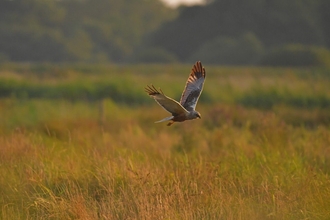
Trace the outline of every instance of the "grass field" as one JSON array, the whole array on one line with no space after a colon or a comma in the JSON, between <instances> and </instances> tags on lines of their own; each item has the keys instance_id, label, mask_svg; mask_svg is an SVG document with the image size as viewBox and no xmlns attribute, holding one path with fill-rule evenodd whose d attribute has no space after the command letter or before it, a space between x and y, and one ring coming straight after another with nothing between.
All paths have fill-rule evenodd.
<instances>
[{"instance_id":1,"label":"grass field","mask_svg":"<svg viewBox=\"0 0 330 220\"><path fill-rule=\"evenodd\" d=\"M191 65L162 66L158 65L146 66L30 65L6 64L0 67L0 219L7 219L316 219L330 219L330 71L323 69L287 69L243 67L237 68L206 66L207 80L197 108L202 115L202 119L175 124L170 127L152 122L169 115L144 93L144 86L152 83L174 98L179 99Z\"/></svg>"}]
</instances>

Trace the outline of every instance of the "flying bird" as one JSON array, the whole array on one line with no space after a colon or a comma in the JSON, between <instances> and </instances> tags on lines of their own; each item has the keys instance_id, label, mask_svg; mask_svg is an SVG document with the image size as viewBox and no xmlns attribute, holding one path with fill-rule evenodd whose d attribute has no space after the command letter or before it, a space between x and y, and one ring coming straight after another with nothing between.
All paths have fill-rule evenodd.
<instances>
[{"instance_id":1,"label":"flying bird","mask_svg":"<svg viewBox=\"0 0 330 220\"><path fill-rule=\"evenodd\" d=\"M187 120L191 120L201 118L201 114L195 110L197 103L203 89L206 74L205 70L200 61L197 61L193 67L186 83L186 85L182 94L180 102L177 101L165 95L160 88L160 93L153 85L145 87L145 90L159 105L172 114L172 116L163 119L154 123L169 121L168 126L172 125L175 122L182 122Z\"/></svg>"}]
</instances>

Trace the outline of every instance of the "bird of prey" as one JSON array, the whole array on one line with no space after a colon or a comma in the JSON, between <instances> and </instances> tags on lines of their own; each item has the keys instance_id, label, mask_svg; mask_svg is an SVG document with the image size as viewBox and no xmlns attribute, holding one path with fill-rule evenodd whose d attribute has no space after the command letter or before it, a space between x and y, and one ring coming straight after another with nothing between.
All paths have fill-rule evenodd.
<instances>
[{"instance_id":1,"label":"bird of prey","mask_svg":"<svg viewBox=\"0 0 330 220\"><path fill-rule=\"evenodd\" d=\"M153 85L145 87L145 90L159 105L172 114L172 116L168 117L154 123L169 121L168 126L172 125L175 122L182 122L188 120L192 120L197 118L201 118L201 114L195 110L198 100L202 91L206 75L205 70L200 61L197 61L193 67L186 83L186 85L182 94L180 102L179 102L165 95L160 88L160 93Z\"/></svg>"}]
</instances>

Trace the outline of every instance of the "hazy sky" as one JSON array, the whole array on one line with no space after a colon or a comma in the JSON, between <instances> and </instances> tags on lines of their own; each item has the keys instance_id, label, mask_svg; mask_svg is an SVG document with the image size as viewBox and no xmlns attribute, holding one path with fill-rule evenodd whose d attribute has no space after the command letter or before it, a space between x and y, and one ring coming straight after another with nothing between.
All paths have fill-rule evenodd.
<instances>
[{"instance_id":1,"label":"hazy sky","mask_svg":"<svg viewBox=\"0 0 330 220\"><path fill-rule=\"evenodd\" d=\"M180 5L180 4L191 5L199 3L201 3L204 1L202 0L160 0L162 1L169 5L174 7Z\"/></svg>"}]
</instances>

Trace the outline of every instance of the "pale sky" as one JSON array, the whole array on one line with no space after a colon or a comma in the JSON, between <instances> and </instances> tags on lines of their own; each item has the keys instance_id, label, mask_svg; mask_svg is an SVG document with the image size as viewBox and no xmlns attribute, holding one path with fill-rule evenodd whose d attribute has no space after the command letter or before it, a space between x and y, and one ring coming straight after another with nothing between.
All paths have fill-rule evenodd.
<instances>
[{"instance_id":1,"label":"pale sky","mask_svg":"<svg viewBox=\"0 0 330 220\"><path fill-rule=\"evenodd\" d=\"M175 7L181 4L188 5L200 4L205 1L201 0L160 0L166 3L168 5L172 7Z\"/></svg>"}]
</instances>

